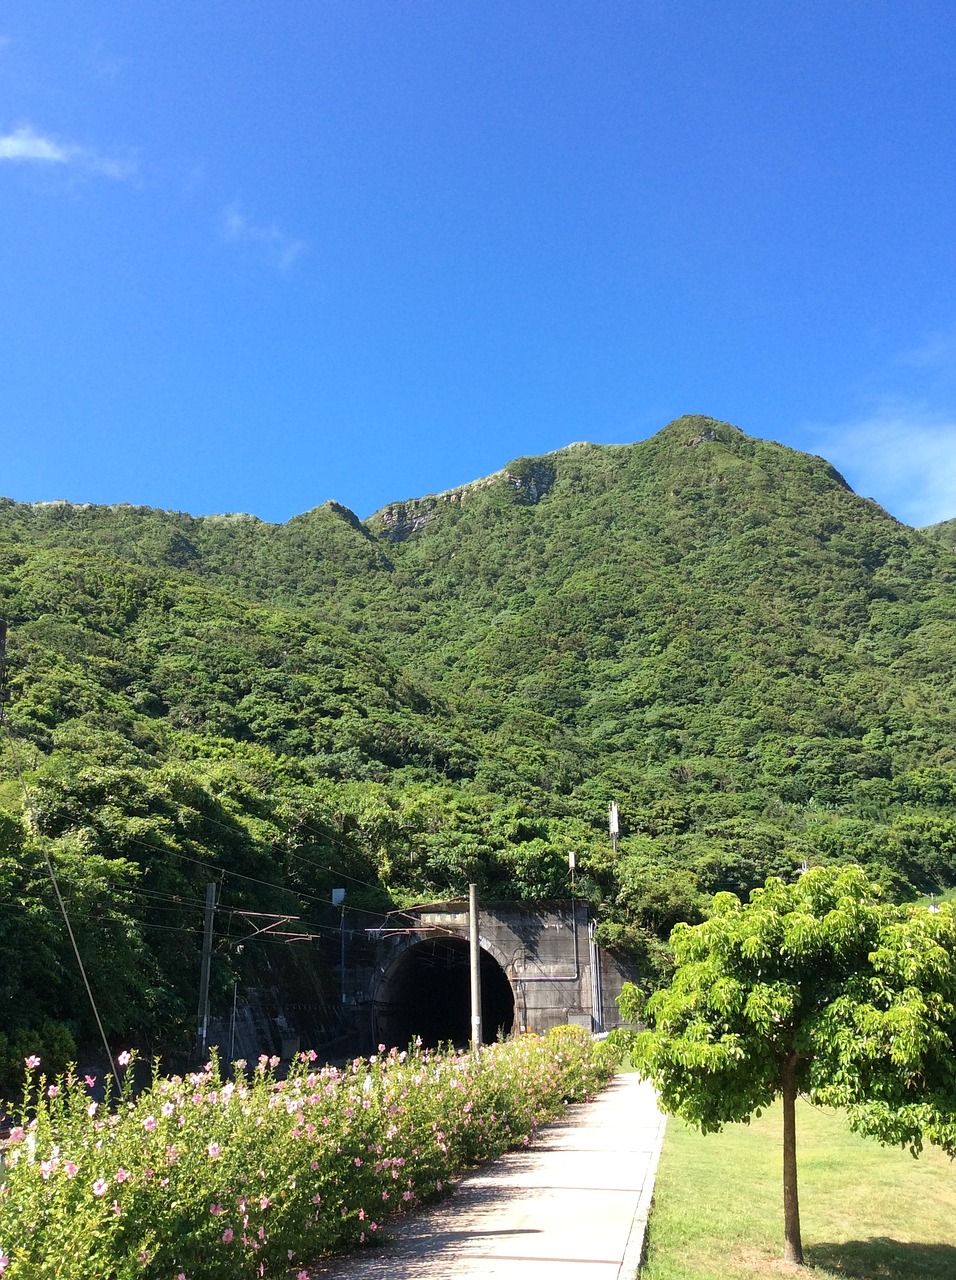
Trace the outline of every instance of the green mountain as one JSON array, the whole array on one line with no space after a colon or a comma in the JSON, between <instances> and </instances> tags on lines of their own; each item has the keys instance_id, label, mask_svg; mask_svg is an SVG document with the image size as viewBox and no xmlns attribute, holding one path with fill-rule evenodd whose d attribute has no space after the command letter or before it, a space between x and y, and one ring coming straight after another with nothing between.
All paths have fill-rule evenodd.
<instances>
[{"instance_id":1,"label":"green mountain","mask_svg":"<svg viewBox=\"0 0 956 1280\"><path fill-rule=\"evenodd\" d=\"M926 535L939 541L951 551L956 551L956 519L951 519L924 528L923 531Z\"/></svg>"},{"instance_id":2,"label":"green mountain","mask_svg":"<svg viewBox=\"0 0 956 1280\"><path fill-rule=\"evenodd\" d=\"M702 417L683 417L635 446L577 444L443 494L391 504L364 522L332 502L278 526L247 516L196 517L141 508L0 502L0 614L10 622L11 739L4 741L0 849L0 1029L8 1038L43 1016L86 1034L42 870L44 849L57 861L89 937L114 939L101 962L124 979L114 986L111 1031L186 1022L194 998L201 888L214 870L231 909L293 912L324 928L321 901L347 875L351 902L368 907L459 893L470 880L497 897L566 894L568 849L578 852L579 887L592 900L604 942L637 952L652 978L667 961L660 942L677 919L697 919L715 890L746 891L770 873L792 875L803 861L861 860L898 896L956 885L956 558L937 530L911 530L853 492L829 464ZM623 836L613 858L604 832L609 801L620 804ZM231 952L216 963L220 997L241 963ZM33 798L34 820L24 822L18 763ZM23 958L25 930L37 939L36 960Z\"/></svg>"}]
</instances>

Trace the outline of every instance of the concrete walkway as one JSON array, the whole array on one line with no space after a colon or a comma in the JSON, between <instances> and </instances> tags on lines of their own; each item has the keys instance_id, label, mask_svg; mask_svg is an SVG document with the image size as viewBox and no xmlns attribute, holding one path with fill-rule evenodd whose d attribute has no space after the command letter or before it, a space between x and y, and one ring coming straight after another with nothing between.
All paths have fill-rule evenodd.
<instances>
[{"instance_id":1,"label":"concrete walkway","mask_svg":"<svg viewBox=\"0 0 956 1280\"><path fill-rule=\"evenodd\" d=\"M450 1199L428 1211L386 1225L392 1242L311 1268L308 1275L316 1280L520 1280L633 1280L640 1262L655 1173L665 1128L652 1087L635 1075L621 1075L592 1102L571 1106L562 1121L541 1130L535 1143L465 1176Z\"/></svg>"}]
</instances>

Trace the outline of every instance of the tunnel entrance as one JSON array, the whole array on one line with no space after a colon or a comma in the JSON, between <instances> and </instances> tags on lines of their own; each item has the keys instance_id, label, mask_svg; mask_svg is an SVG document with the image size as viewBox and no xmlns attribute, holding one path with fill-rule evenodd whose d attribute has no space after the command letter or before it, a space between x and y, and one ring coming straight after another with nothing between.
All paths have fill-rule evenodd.
<instances>
[{"instance_id":1,"label":"tunnel entrance","mask_svg":"<svg viewBox=\"0 0 956 1280\"><path fill-rule=\"evenodd\" d=\"M447 936L417 943L404 952L383 979L375 998L375 1012L378 1038L388 1046L406 1047L417 1035L428 1048L450 1041L462 1049L470 1043L470 972L469 943L463 938ZM489 1043L511 1032L514 1024L515 1003L512 988L503 970L491 954L482 949L480 955L482 1033L484 1042Z\"/></svg>"}]
</instances>

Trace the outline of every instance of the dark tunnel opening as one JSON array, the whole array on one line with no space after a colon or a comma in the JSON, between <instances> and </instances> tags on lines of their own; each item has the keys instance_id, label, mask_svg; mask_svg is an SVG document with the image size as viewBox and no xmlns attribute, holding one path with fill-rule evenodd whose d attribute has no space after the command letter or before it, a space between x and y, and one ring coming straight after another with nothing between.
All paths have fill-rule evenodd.
<instances>
[{"instance_id":1,"label":"dark tunnel opening","mask_svg":"<svg viewBox=\"0 0 956 1280\"><path fill-rule=\"evenodd\" d=\"M470 962L469 943L464 939L445 937L421 942L406 951L383 981L375 1002L378 1037L385 1045L405 1048L418 1035L427 1048L449 1042L464 1048L470 1043ZM513 1030L515 1011L514 993L505 974L492 955L481 949L480 956L482 1041L490 1043Z\"/></svg>"}]
</instances>

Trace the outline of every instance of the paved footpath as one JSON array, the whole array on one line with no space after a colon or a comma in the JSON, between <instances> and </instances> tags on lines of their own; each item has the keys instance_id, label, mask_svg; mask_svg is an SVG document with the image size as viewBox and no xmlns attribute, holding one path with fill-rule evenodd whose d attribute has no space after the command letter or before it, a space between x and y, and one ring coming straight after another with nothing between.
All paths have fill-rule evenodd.
<instances>
[{"instance_id":1,"label":"paved footpath","mask_svg":"<svg viewBox=\"0 0 956 1280\"><path fill-rule=\"evenodd\" d=\"M640 1261L664 1124L652 1087L635 1075L620 1075L595 1100L570 1107L562 1121L542 1129L532 1146L510 1153L464 1177L453 1196L434 1208L388 1224L391 1242L310 1268L311 1280L519 1280L633 1280Z\"/></svg>"}]
</instances>

